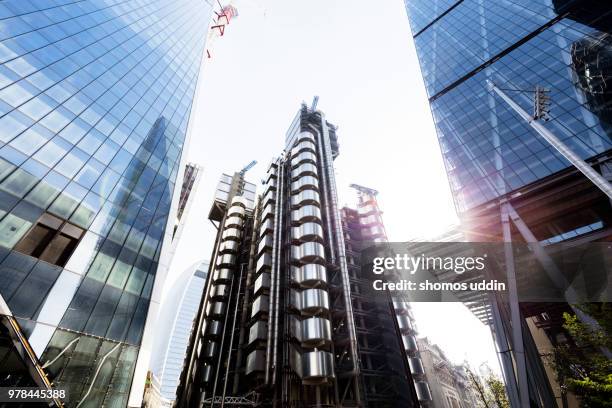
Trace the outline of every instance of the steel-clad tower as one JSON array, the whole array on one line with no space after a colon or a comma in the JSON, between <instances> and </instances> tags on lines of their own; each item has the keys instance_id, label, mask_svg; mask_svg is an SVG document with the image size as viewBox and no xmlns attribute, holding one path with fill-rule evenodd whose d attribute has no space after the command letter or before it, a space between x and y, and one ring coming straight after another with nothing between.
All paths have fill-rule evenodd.
<instances>
[{"instance_id":1,"label":"steel-clad tower","mask_svg":"<svg viewBox=\"0 0 612 408\"><path fill-rule=\"evenodd\" d=\"M194 329L177 396L178 406L219 406L229 404L293 407L418 407L417 394L413 385L408 356L401 334L409 331L399 329L391 297L382 302L365 298L360 289L371 276L362 276L358 255L361 245L384 238L382 223L373 222L375 215L339 209L333 163L339 152L335 126L326 121L324 114L303 105L287 131L284 152L270 163L257 203L241 194L252 190L240 172L224 183L222 199L216 198L209 218L218 224L218 232L205 293Z\"/></svg>"}]
</instances>

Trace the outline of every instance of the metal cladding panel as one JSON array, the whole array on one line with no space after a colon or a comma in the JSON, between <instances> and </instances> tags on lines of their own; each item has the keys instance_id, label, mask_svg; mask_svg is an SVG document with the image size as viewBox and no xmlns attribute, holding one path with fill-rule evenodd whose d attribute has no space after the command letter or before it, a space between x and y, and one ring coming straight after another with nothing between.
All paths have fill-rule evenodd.
<instances>
[{"instance_id":1,"label":"metal cladding panel","mask_svg":"<svg viewBox=\"0 0 612 408\"><path fill-rule=\"evenodd\" d=\"M211 298L221 298L226 297L229 293L229 285L223 284L217 284L212 287L211 292Z\"/></svg>"},{"instance_id":2,"label":"metal cladding panel","mask_svg":"<svg viewBox=\"0 0 612 408\"><path fill-rule=\"evenodd\" d=\"M301 342L302 338L302 328L301 321L294 315L292 315L289 320L290 330L291 335L299 341Z\"/></svg>"},{"instance_id":3,"label":"metal cladding panel","mask_svg":"<svg viewBox=\"0 0 612 408\"><path fill-rule=\"evenodd\" d=\"M263 197L262 201L261 201L264 206L271 205L276 201L275 191L268 191Z\"/></svg>"},{"instance_id":4,"label":"metal cladding panel","mask_svg":"<svg viewBox=\"0 0 612 408\"><path fill-rule=\"evenodd\" d=\"M303 176L309 175L313 176L317 176L317 168L315 164L307 162L305 162L296 167L291 171L292 179L293 180L295 180Z\"/></svg>"},{"instance_id":5,"label":"metal cladding panel","mask_svg":"<svg viewBox=\"0 0 612 408\"><path fill-rule=\"evenodd\" d=\"M270 274L268 273L262 273L256 280L254 286L254 293L256 294L263 290L268 290L270 287Z\"/></svg>"},{"instance_id":6,"label":"metal cladding panel","mask_svg":"<svg viewBox=\"0 0 612 408\"><path fill-rule=\"evenodd\" d=\"M206 344L206 346L204 350L204 357L210 359L216 356L218 351L218 343L213 341L211 341Z\"/></svg>"},{"instance_id":7,"label":"metal cladding panel","mask_svg":"<svg viewBox=\"0 0 612 408\"><path fill-rule=\"evenodd\" d=\"M298 135L296 140L299 142L303 140L308 140L314 142L312 143L316 143L316 139L312 132L308 131L303 131Z\"/></svg>"},{"instance_id":8,"label":"metal cladding panel","mask_svg":"<svg viewBox=\"0 0 612 408\"><path fill-rule=\"evenodd\" d=\"M291 150L291 155L294 156L304 151L310 151L314 153L316 152L316 145L314 141L308 139L304 139L304 140L298 142Z\"/></svg>"},{"instance_id":9,"label":"metal cladding panel","mask_svg":"<svg viewBox=\"0 0 612 408\"><path fill-rule=\"evenodd\" d=\"M413 331L413 329L411 321L408 315L399 315L397 316L396 316L400 330L403 332Z\"/></svg>"},{"instance_id":10,"label":"metal cladding panel","mask_svg":"<svg viewBox=\"0 0 612 408\"><path fill-rule=\"evenodd\" d=\"M327 291L320 289L306 289L301 292L300 296L300 300L299 309L304 313L317 313L321 311L325 311L329 310L329 296Z\"/></svg>"},{"instance_id":11,"label":"metal cladding panel","mask_svg":"<svg viewBox=\"0 0 612 408\"><path fill-rule=\"evenodd\" d=\"M417 397L419 401L431 401L432 397L430 389L427 383L423 381L417 381L419 382L415 382L415 386Z\"/></svg>"},{"instance_id":12,"label":"metal cladding panel","mask_svg":"<svg viewBox=\"0 0 612 408\"><path fill-rule=\"evenodd\" d=\"M225 230L222 234L222 240L238 240L241 238L242 234L240 230L235 228L230 228Z\"/></svg>"},{"instance_id":13,"label":"metal cladding panel","mask_svg":"<svg viewBox=\"0 0 612 408\"><path fill-rule=\"evenodd\" d=\"M272 260L271 255L269 252L265 252L258 260L256 266L256 272L258 273L269 270L271 268Z\"/></svg>"},{"instance_id":14,"label":"metal cladding panel","mask_svg":"<svg viewBox=\"0 0 612 408\"><path fill-rule=\"evenodd\" d=\"M293 208L298 208L305 205L311 205L320 206L320 197L318 192L314 190L305 190L291 197L291 204Z\"/></svg>"},{"instance_id":15,"label":"metal cladding panel","mask_svg":"<svg viewBox=\"0 0 612 408\"><path fill-rule=\"evenodd\" d=\"M226 309L226 303L224 302L218 301L216 302L209 302L207 305L206 311L206 315L210 317L221 317L225 315Z\"/></svg>"},{"instance_id":16,"label":"metal cladding panel","mask_svg":"<svg viewBox=\"0 0 612 408\"><path fill-rule=\"evenodd\" d=\"M318 190L319 184L318 179L312 176L304 176L291 183L291 189L292 193L296 193L308 189Z\"/></svg>"},{"instance_id":17,"label":"metal cladding panel","mask_svg":"<svg viewBox=\"0 0 612 408\"><path fill-rule=\"evenodd\" d=\"M249 200L242 196L234 196L231 201L231 206L240 206L246 209L250 208L250 204Z\"/></svg>"},{"instance_id":18,"label":"metal cladding panel","mask_svg":"<svg viewBox=\"0 0 612 408\"><path fill-rule=\"evenodd\" d=\"M402 335L402 340L404 348L407 352L414 352L418 351L418 347L416 339L414 335Z\"/></svg>"},{"instance_id":19,"label":"metal cladding panel","mask_svg":"<svg viewBox=\"0 0 612 408\"><path fill-rule=\"evenodd\" d=\"M277 187L277 180L275 179L270 179L264 186L264 194L268 194L268 192L275 191Z\"/></svg>"},{"instance_id":20,"label":"metal cladding panel","mask_svg":"<svg viewBox=\"0 0 612 408\"><path fill-rule=\"evenodd\" d=\"M225 267L234 265L236 262L236 256L235 254L227 253L229 254L224 254L218 257L217 260L217 266L221 267Z\"/></svg>"},{"instance_id":21,"label":"metal cladding panel","mask_svg":"<svg viewBox=\"0 0 612 408\"><path fill-rule=\"evenodd\" d=\"M302 163L308 162L316 164L317 162L316 154L312 152L308 151L303 151L292 157L291 162L291 166L294 167Z\"/></svg>"},{"instance_id":22,"label":"metal cladding panel","mask_svg":"<svg viewBox=\"0 0 612 408\"><path fill-rule=\"evenodd\" d=\"M302 366L302 357L300 353L292 346L290 344L289 349L290 349L289 353L289 360L291 369L301 378L302 376L303 371Z\"/></svg>"},{"instance_id":23,"label":"metal cladding panel","mask_svg":"<svg viewBox=\"0 0 612 408\"><path fill-rule=\"evenodd\" d=\"M323 229L321 225L317 223L311 222L307 222L299 226L292 228L292 240L298 240L303 242L318 241L323 241Z\"/></svg>"},{"instance_id":24,"label":"metal cladding panel","mask_svg":"<svg viewBox=\"0 0 612 408\"><path fill-rule=\"evenodd\" d=\"M413 358L408 358L409 365L411 373L414 375L423 375L424 373L424 368L421 359L416 357L411 357Z\"/></svg>"},{"instance_id":25,"label":"metal cladding panel","mask_svg":"<svg viewBox=\"0 0 612 408\"><path fill-rule=\"evenodd\" d=\"M333 356L331 353L324 351L315 351L302 354L302 380L314 380L320 378L328 378L335 377L333 366Z\"/></svg>"},{"instance_id":26,"label":"metal cladding panel","mask_svg":"<svg viewBox=\"0 0 612 408\"><path fill-rule=\"evenodd\" d=\"M264 340L267 338L267 334L268 326L266 321L258 321L249 329L249 344L259 340Z\"/></svg>"},{"instance_id":27,"label":"metal cladding panel","mask_svg":"<svg viewBox=\"0 0 612 408\"><path fill-rule=\"evenodd\" d=\"M304 263L317 262L325 262L325 251L323 245L317 242L306 242L299 245L295 245L291 246L292 260Z\"/></svg>"},{"instance_id":28,"label":"metal cladding panel","mask_svg":"<svg viewBox=\"0 0 612 408\"><path fill-rule=\"evenodd\" d=\"M269 204L265 205L263 210L261 214L261 220L265 220L268 218L273 219L274 217L274 207L273 203L267 203Z\"/></svg>"},{"instance_id":29,"label":"metal cladding panel","mask_svg":"<svg viewBox=\"0 0 612 408\"><path fill-rule=\"evenodd\" d=\"M269 169L264 178L264 184L268 184L272 178L277 178L277 173L275 169L274 171L270 170Z\"/></svg>"},{"instance_id":30,"label":"metal cladding panel","mask_svg":"<svg viewBox=\"0 0 612 408\"><path fill-rule=\"evenodd\" d=\"M229 208L228 212L228 216L231 217L240 217L244 218L246 215L246 210L242 206L234 205Z\"/></svg>"},{"instance_id":31,"label":"metal cladding panel","mask_svg":"<svg viewBox=\"0 0 612 408\"><path fill-rule=\"evenodd\" d=\"M245 371L247 375L254 372L263 371L265 367L265 350L254 350L247 356L246 369Z\"/></svg>"},{"instance_id":32,"label":"metal cladding panel","mask_svg":"<svg viewBox=\"0 0 612 408\"><path fill-rule=\"evenodd\" d=\"M267 219L261 223L260 228L260 237L264 235L273 231L274 227L274 223L271 219Z\"/></svg>"},{"instance_id":33,"label":"metal cladding panel","mask_svg":"<svg viewBox=\"0 0 612 408\"><path fill-rule=\"evenodd\" d=\"M208 326L206 332L207 336L212 336L216 337L221 335L222 327L221 323L218 321L213 320L208 322Z\"/></svg>"},{"instance_id":34,"label":"metal cladding panel","mask_svg":"<svg viewBox=\"0 0 612 408\"><path fill-rule=\"evenodd\" d=\"M251 317L253 317L260 313L269 311L269 297L265 295L260 295L260 296L256 298L252 305Z\"/></svg>"},{"instance_id":35,"label":"metal cladding panel","mask_svg":"<svg viewBox=\"0 0 612 408\"><path fill-rule=\"evenodd\" d=\"M327 283L327 272L325 266L318 264L307 264L300 267L292 267L292 277L294 281L302 286L306 287L311 286Z\"/></svg>"},{"instance_id":36,"label":"metal cladding panel","mask_svg":"<svg viewBox=\"0 0 612 408\"><path fill-rule=\"evenodd\" d=\"M293 222L297 222L300 223L310 221L314 221L321 222L322 217L320 208L318 206L310 204L311 205L305 205L297 210L293 210L291 214L291 218Z\"/></svg>"},{"instance_id":37,"label":"metal cladding panel","mask_svg":"<svg viewBox=\"0 0 612 408\"><path fill-rule=\"evenodd\" d=\"M212 366L208 365L204 365L201 370L201 379L202 383L206 383L210 381L212 376Z\"/></svg>"},{"instance_id":38,"label":"metal cladding panel","mask_svg":"<svg viewBox=\"0 0 612 408\"><path fill-rule=\"evenodd\" d=\"M231 280L233 276L233 272L231 269L227 268L218 268L214 271L213 276L213 282L229 281Z\"/></svg>"},{"instance_id":39,"label":"metal cladding panel","mask_svg":"<svg viewBox=\"0 0 612 408\"><path fill-rule=\"evenodd\" d=\"M224 224L224 228L237 228L241 229L243 225L244 221L241 217L237 216L233 216L226 219Z\"/></svg>"},{"instance_id":40,"label":"metal cladding panel","mask_svg":"<svg viewBox=\"0 0 612 408\"><path fill-rule=\"evenodd\" d=\"M331 341L331 324L328 319L317 317L313 317L301 321L301 333L302 331L301 339L302 343L317 345L323 343L327 343Z\"/></svg>"},{"instance_id":41,"label":"metal cladding panel","mask_svg":"<svg viewBox=\"0 0 612 408\"><path fill-rule=\"evenodd\" d=\"M272 249L273 241L272 234L266 234L261 240L259 243L258 248L258 254L260 254L265 251L267 250L271 250Z\"/></svg>"},{"instance_id":42,"label":"metal cladding panel","mask_svg":"<svg viewBox=\"0 0 612 408\"><path fill-rule=\"evenodd\" d=\"M238 252L239 248L239 244L238 241L229 240L222 242L222 243L219 248L219 252L222 254L229 253L234 253Z\"/></svg>"}]
</instances>

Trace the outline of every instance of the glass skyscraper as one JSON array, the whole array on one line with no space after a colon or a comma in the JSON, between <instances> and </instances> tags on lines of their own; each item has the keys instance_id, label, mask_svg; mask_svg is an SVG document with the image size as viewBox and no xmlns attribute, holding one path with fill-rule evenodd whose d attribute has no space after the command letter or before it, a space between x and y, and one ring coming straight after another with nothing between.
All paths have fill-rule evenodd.
<instances>
[{"instance_id":1,"label":"glass skyscraper","mask_svg":"<svg viewBox=\"0 0 612 408\"><path fill-rule=\"evenodd\" d=\"M500 96L499 89L526 112L533 112L536 86L547 89L551 104L547 120L535 119L604 177L612 181L612 8L608 2L592 0L404 0L441 149L456 207L467 239L471 241L504 242L528 242L546 272L554 271L557 266L549 260L549 246L559 243L566 249L612 239L612 210L609 198L549 143ZM569 393L539 358L556 345L571 344L563 327L563 313L581 314L566 303L520 303L516 296L506 299L496 299L488 305L469 305L476 315L492 326L512 407L570 406ZM578 316L587 323L588 316Z\"/></svg>"},{"instance_id":2,"label":"glass skyscraper","mask_svg":"<svg viewBox=\"0 0 612 408\"><path fill-rule=\"evenodd\" d=\"M604 2L559 0L506 0L494 1L476 0L454 1L406 0L410 24L451 186L458 210L464 212L542 179L568 167L569 163L541 138L502 101L487 89L487 79L502 88L530 91L536 84L550 88L552 100L551 120L544 124L584 159L597 157L608 152L612 146L612 117L609 105L611 92L609 82L612 73L609 7ZM530 111L532 92L511 92L516 101Z\"/></svg>"},{"instance_id":3,"label":"glass skyscraper","mask_svg":"<svg viewBox=\"0 0 612 408\"><path fill-rule=\"evenodd\" d=\"M167 294L166 299L162 304L158 322L159 326L153 351L153 357L151 366L153 374L159 384L159 393L162 398L161 405L171 407L175 397L189 341L194 320L197 314L204 289L209 266L208 262L201 262L184 271Z\"/></svg>"},{"instance_id":4,"label":"glass skyscraper","mask_svg":"<svg viewBox=\"0 0 612 408\"><path fill-rule=\"evenodd\" d=\"M175 207L182 177L181 157L186 141L188 124L213 4L199 0L160 0L26 1L17 0L0 2L0 302L3 322L16 322L4 336L21 337L22 348L32 354L34 384L49 383L70 390L69 406L126 406L149 311L158 301L156 288L163 279L166 266L162 244L172 232L171 207ZM33 380L9 375L2 378L2 385L26 384Z\"/></svg>"}]
</instances>

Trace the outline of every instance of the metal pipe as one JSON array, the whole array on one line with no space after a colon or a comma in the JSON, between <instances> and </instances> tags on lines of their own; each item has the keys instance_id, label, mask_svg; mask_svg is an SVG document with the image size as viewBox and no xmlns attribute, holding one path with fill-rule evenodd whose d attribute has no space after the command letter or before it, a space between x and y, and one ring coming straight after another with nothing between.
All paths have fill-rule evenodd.
<instances>
[{"instance_id":1,"label":"metal pipe","mask_svg":"<svg viewBox=\"0 0 612 408\"><path fill-rule=\"evenodd\" d=\"M352 373L355 377L355 399L357 404L360 404L361 399L358 380L360 372L358 362L356 330L355 327L351 298L350 281L346 259L345 246L337 200L334 170L331 159L332 155L327 126L324 114L320 112L324 155L323 153L325 176L329 177L329 191L331 199L327 204L331 209L327 214L328 218L333 215L335 223L335 230L336 242L338 246L338 258L343 284L343 291L350 348L353 361L353 368ZM333 245L330 241L330 246Z\"/></svg>"},{"instance_id":2,"label":"metal pipe","mask_svg":"<svg viewBox=\"0 0 612 408\"><path fill-rule=\"evenodd\" d=\"M234 312L233 320L232 325L232 331L229 344L228 351L228 355L226 363L226 369L222 397L221 407L224 407L228 380L229 374L229 370L231 358L231 353L234 339L235 329L237 317L239 306L239 298L242 285L242 280L244 268L245 263L242 263L241 266L239 279L238 283L236 305ZM214 400L214 393L213 398Z\"/></svg>"},{"instance_id":3,"label":"metal pipe","mask_svg":"<svg viewBox=\"0 0 612 408\"><path fill-rule=\"evenodd\" d=\"M275 303L274 318L274 339L273 360L272 369L273 367L272 380L272 384L276 386L277 369L278 345L278 332L279 310L280 282L280 259L283 243L282 239L283 235L284 197L283 184L284 180L285 162L281 161L279 164L278 174L279 180L278 187L280 199L279 206L278 204L279 211L278 224L274 226L278 233L280 245L277 248L277 254L275 255L277 263L277 269L275 290L276 292L274 302Z\"/></svg>"},{"instance_id":4,"label":"metal pipe","mask_svg":"<svg viewBox=\"0 0 612 408\"><path fill-rule=\"evenodd\" d=\"M602 329L597 321L574 305L579 302L579 297L576 291L557 266L553 260L544 249L530 229L511 204L507 202L507 206L510 218L523 238L529 245L535 256L544 268L548 276L558 288L565 291L564 295L567 302L581 322L586 324L596 331ZM608 359L612 359L612 354L609 349L601 346L600 350Z\"/></svg>"},{"instance_id":5,"label":"metal pipe","mask_svg":"<svg viewBox=\"0 0 612 408\"><path fill-rule=\"evenodd\" d=\"M488 86L497 94L537 132L543 138L562 155L597 187L612 200L612 185L601 175L596 171L585 161L575 153L555 135L530 115L508 96L505 92L500 89L491 81L487 80Z\"/></svg>"},{"instance_id":6,"label":"metal pipe","mask_svg":"<svg viewBox=\"0 0 612 408\"><path fill-rule=\"evenodd\" d=\"M517 389L516 378L514 374L514 367L505 328L499 307L500 300L495 296L489 295L489 299L491 307L492 316L492 323L490 329L491 333L494 338L494 342L497 346L497 356L501 368L505 386L511 408L521 408Z\"/></svg>"},{"instance_id":7,"label":"metal pipe","mask_svg":"<svg viewBox=\"0 0 612 408\"><path fill-rule=\"evenodd\" d=\"M251 242L249 256L249 261L247 269L247 276L245 284L246 289L243 301L239 339L239 345L245 344L244 343L246 332L245 328L248 314L248 310L250 303L250 293L249 289L251 285L253 273L253 269L255 264L255 253L257 249L257 225L256 225L261 207L260 203L258 203L254 210L253 225L251 237ZM242 360L243 347L239 347L237 352L236 365L236 371L234 375L234 382L232 391L234 395L238 393L239 373L237 369Z\"/></svg>"},{"instance_id":8,"label":"metal pipe","mask_svg":"<svg viewBox=\"0 0 612 408\"><path fill-rule=\"evenodd\" d=\"M333 239L332 232L333 230L330 217L328 212L326 219L327 227L326 236L327 234L328 246L330 253L331 263L334 264L336 263L335 249L333 245ZM330 203L329 192L327 186L327 179L324 173L319 178L322 184L322 189L324 197L326 203ZM322 134L311 124L307 124L315 133L319 143L319 150L323 149Z\"/></svg>"},{"instance_id":9,"label":"metal pipe","mask_svg":"<svg viewBox=\"0 0 612 408\"><path fill-rule=\"evenodd\" d=\"M191 381L189 380L192 376L193 367L195 362L195 354L197 351L197 343L201 335L202 325L205 318L205 312L212 283L216 261L221 241L222 232L221 228L217 228L217 234L208 273L205 291L200 304L200 309L196 330L192 333L193 339L191 353L189 357L188 366L184 376L185 386L183 394L185 395L190 393ZM177 406L185 406L189 404L189 402L185 402L181 396ZM227 212L226 210L219 226L223 225L227 217Z\"/></svg>"},{"instance_id":10,"label":"metal pipe","mask_svg":"<svg viewBox=\"0 0 612 408\"><path fill-rule=\"evenodd\" d=\"M513 251L512 247L510 225L510 217L507 203L501 203L501 219L504 242L505 261L508 284L508 288L511 323L513 353L514 357L519 401L521 407L527 407L530 405L529 400L529 389L527 379L527 373L523 339L521 319L522 319L519 307Z\"/></svg>"},{"instance_id":11,"label":"metal pipe","mask_svg":"<svg viewBox=\"0 0 612 408\"><path fill-rule=\"evenodd\" d=\"M219 348L219 356L217 360L217 365L215 371L215 377L211 401L211 408L214 407L215 401L216 392L218 383L220 366L223 353L223 347L227 330L227 324L229 313L226 312L222 329L223 331ZM231 280L230 287L230 294L228 300L227 305L231 304L232 297L233 293L233 289L235 278ZM228 356L231 352L231 350L228 350Z\"/></svg>"},{"instance_id":12,"label":"metal pipe","mask_svg":"<svg viewBox=\"0 0 612 408\"><path fill-rule=\"evenodd\" d=\"M278 228L275 227L278 225L279 210L278 209L280 201L279 197L280 187L278 182L275 197L274 228L273 233L272 254L271 277L271 284L268 317L268 330L266 342L266 355L265 378L264 385L270 385L270 367L272 363L271 359L272 339L272 322L270 318L273 316L273 309L274 305L273 301L275 285L276 269L276 259L275 255L278 244L277 240L278 232ZM277 172L277 178L279 177L278 170Z\"/></svg>"}]
</instances>

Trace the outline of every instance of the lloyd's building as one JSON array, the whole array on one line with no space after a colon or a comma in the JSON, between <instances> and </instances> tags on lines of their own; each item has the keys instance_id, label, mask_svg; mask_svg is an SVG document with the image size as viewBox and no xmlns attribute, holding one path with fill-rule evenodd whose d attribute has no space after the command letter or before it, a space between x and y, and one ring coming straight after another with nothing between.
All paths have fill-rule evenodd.
<instances>
[{"instance_id":1,"label":"lloyd's building","mask_svg":"<svg viewBox=\"0 0 612 408\"><path fill-rule=\"evenodd\" d=\"M203 0L143 0L126 2L97 0L85 2L53 1L42 2L10 1L0 3L0 339L0 385L5 386L29 386L65 388L70 395L66 406L102 407L140 406L150 351L150 321L157 313L160 289L168 266L167 242L171 239L184 165L182 158L188 131L188 123L205 44L212 6Z\"/></svg>"},{"instance_id":2,"label":"lloyd's building","mask_svg":"<svg viewBox=\"0 0 612 408\"><path fill-rule=\"evenodd\" d=\"M418 351L409 304L394 301L387 291L372 297L372 274L369 264L362 268L361 253L374 242L385 242L386 236L374 190L355 186L360 193L360 201L357 209L339 207L335 179L334 160L340 153L336 128L321 111L302 105L286 134L284 152L270 163L260 194L255 201L255 185L245 181L243 173L223 175L208 218L218 227L203 299L193 328L176 400L177 407L259 406L290 407L374 407L386 408L430 406L431 397Z\"/></svg>"}]
</instances>

